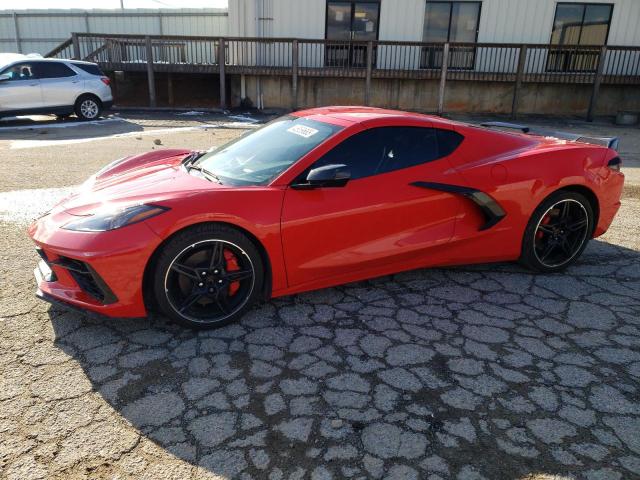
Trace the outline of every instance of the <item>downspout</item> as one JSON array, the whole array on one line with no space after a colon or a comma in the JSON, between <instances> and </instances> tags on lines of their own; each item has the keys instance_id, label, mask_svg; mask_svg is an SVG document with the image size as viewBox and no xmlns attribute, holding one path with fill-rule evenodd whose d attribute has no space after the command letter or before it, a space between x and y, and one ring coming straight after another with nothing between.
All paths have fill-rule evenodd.
<instances>
[{"instance_id":1,"label":"downspout","mask_svg":"<svg viewBox=\"0 0 640 480\"><path fill-rule=\"evenodd\" d=\"M263 34L262 23L260 19L263 18L263 14L264 0L256 0L256 33L258 38L262 38ZM262 97L261 78L258 74L256 77L256 86L257 90L256 95L257 105L258 111L263 109ZM262 45L260 42L257 49L258 55L257 62L259 66L262 61Z\"/></svg>"}]
</instances>

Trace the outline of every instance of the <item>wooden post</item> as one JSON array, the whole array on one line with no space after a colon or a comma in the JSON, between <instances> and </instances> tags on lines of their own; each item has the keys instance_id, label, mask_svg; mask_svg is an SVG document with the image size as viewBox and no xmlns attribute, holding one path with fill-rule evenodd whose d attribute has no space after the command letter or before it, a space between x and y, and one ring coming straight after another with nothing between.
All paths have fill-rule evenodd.
<instances>
[{"instance_id":1,"label":"wooden post","mask_svg":"<svg viewBox=\"0 0 640 480\"><path fill-rule=\"evenodd\" d=\"M370 105L371 95L371 76L372 72L373 52L373 42L369 41L367 44L366 57L366 68L365 91L365 105Z\"/></svg>"},{"instance_id":2,"label":"wooden post","mask_svg":"<svg viewBox=\"0 0 640 480\"><path fill-rule=\"evenodd\" d=\"M512 103L511 118L516 118L521 88L523 74L526 62L527 52L527 45L521 45L520 49L515 83Z\"/></svg>"},{"instance_id":3,"label":"wooden post","mask_svg":"<svg viewBox=\"0 0 640 480\"><path fill-rule=\"evenodd\" d=\"M73 59L80 60L82 60L80 50L78 35L77 33L72 33L73 54Z\"/></svg>"},{"instance_id":4,"label":"wooden post","mask_svg":"<svg viewBox=\"0 0 640 480\"><path fill-rule=\"evenodd\" d=\"M596 107L600 86L602 80L604 68L606 58L607 46L602 46L599 54L597 71L595 77L591 96L587 114L587 121L592 122L594 118L595 114Z\"/></svg>"},{"instance_id":5,"label":"wooden post","mask_svg":"<svg viewBox=\"0 0 640 480\"><path fill-rule=\"evenodd\" d=\"M153 66L153 52L151 38L147 35L145 38L146 53L147 67L148 84L149 94L149 107L156 107L156 101L155 80Z\"/></svg>"},{"instance_id":6,"label":"wooden post","mask_svg":"<svg viewBox=\"0 0 640 480\"><path fill-rule=\"evenodd\" d=\"M167 78L167 86L168 102L169 106L173 107L174 105L174 96L173 81L173 77L172 73L168 73Z\"/></svg>"},{"instance_id":7,"label":"wooden post","mask_svg":"<svg viewBox=\"0 0 640 480\"><path fill-rule=\"evenodd\" d=\"M18 14L14 11L12 14L14 26L15 35L15 39L16 49L17 53L22 53L22 48L20 34L18 19Z\"/></svg>"},{"instance_id":8,"label":"wooden post","mask_svg":"<svg viewBox=\"0 0 640 480\"><path fill-rule=\"evenodd\" d=\"M438 115L442 115L444 111L444 107L446 80L447 70L448 66L449 48L449 43L444 43L443 54L439 89L438 106L437 111Z\"/></svg>"},{"instance_id":9,"label":"wooden post","mask_svg":"<svg viewBox=\"0 0 640 480\"><path fill-rule=\"evenodd\" d=\"M225 39L220 37L218 44L218 60L219 72L220 94L220 108L225 111L226 108L226 96L225 73Z\"/></svg>"},{"instance_id":10,"label":"wooden post","mask_svg":"<svg viewBox=\"0 0 640 480\"><path fill-rule=\"evenodd\" d=\"M298 85L298 53L299 47L298 40L294 39L292 42L292 99L292 110L297 110Z\"/></svg>"}]
</instances>

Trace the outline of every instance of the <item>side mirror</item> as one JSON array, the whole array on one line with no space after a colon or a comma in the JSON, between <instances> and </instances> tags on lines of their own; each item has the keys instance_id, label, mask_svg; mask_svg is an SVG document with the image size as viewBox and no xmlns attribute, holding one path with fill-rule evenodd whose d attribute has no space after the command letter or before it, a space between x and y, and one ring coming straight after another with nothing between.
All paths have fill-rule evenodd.
<instances>
[{"instance_id":1,"label":"side mirror","mask_svg":"<svg viewBox=\"0 0 640 480\"><path fill-rule=\"evenodd\" d=\"M351 176L345 164L332 164L313 169L309 172L306 179L306 183L301 183L293 184L291 188L302 189L309 189L325 187L342 187L346 185Z\"/></svg>"},{"instance_id":2,"label":"side mirror","mask_svg":"<svg viewBox=\"0 0 640 480\"><path fill-rule=\"evenodd\" d=\"M6 81L11 79L12 78L11 75L7 74L0 74L0 82Z\"/></svg>"}]
</instances>

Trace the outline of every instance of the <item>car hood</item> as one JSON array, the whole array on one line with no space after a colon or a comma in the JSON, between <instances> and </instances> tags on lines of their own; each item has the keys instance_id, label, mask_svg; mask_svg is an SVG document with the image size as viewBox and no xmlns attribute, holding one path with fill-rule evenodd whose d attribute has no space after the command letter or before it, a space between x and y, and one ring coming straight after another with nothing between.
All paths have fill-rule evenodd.
<instances>
[{"instance_id":1,"label":"car hood","mask_svg":"<svg viewBox=\"0 0 640 480\"><path fill-rule=\"evenodd\" d=\"M74 193L60 202L54 209L73 215L90 215L100 208L123 206L142 203L160 203L164 200L193 195L214 189L228 188L188 173L182 165L183 160L193 152L189 150L165 149L123 158L111 163L91 177Z\"/></svg>"}]
</instances>

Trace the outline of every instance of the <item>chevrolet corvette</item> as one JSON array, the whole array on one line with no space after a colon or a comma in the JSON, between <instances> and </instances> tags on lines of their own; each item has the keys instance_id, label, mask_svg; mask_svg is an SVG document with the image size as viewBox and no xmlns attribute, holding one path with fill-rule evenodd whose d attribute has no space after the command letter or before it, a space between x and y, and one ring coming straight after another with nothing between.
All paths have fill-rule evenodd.
<instances>
[{"instance_id":1,"label":"chevrolet corvette","mask_svg":"<svg viewBox=\"0 0 640 480\"><path fill-rule=\"evenodd\" d=\"M152 308L184 325L196 328L218 327L240 318L257 301L419 268L493 262L518 261L534 271L551 273L563 270L579 258L589 240L606 232L619 208L624 179L615 139L533 130L525 126L496 122L476 126L426 115L364 107L324 107L285 115L220 147L205 152L186 149L166 149L122 158L104 167L30 227L29 233L41 258L35 271L40 298L110 317L142 317Z\"/></svg>"}]
</instances>

